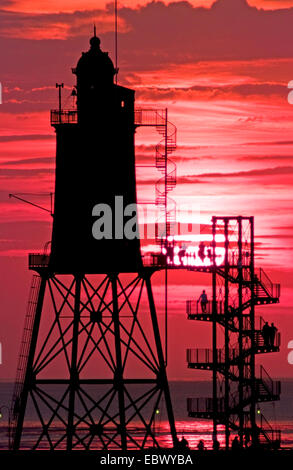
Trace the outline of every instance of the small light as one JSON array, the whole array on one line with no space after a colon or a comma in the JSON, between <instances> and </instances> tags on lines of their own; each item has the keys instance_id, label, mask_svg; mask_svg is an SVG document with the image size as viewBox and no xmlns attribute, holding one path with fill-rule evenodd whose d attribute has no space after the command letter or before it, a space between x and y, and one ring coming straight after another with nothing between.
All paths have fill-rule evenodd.
<instances>
[{"instance_id":1,"label":"small light","mask_svg":"<svg viewBox=\"0 0 293 470\"><path fill-rule=\"evenodd\" d=\"M1 412L0 413L0 418L1 420L3 416Z\"/></svg>"},{"instance_id":2,"label":"small light","mask_svg":"<svg viewBox=\"0 0 293 470\"><path fill-rule=\"evenodd\" d=\"M156 409L156 414L158 415L160 413L159 409Z\"/></svg>"},{"instance_id":3,"label":"small light","mask_svg":"<svg viewBox=\"0 0 293 470\"><path fill-rule=\"evenodd\" d=\"M257 409L257 414L261 414L261 413L260 409Z\"/></svg>"}]
</instances>

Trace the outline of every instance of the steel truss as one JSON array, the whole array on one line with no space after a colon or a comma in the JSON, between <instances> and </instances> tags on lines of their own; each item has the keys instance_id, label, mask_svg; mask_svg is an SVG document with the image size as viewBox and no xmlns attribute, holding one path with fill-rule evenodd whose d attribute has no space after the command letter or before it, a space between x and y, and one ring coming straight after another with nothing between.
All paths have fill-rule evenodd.
<instances>
[{"instance_id":1,"label":"steel truss","mask_svg":"<svg viewBox=\"0 0 293 470\"><path fill-rule=\"evenodd\" d=\"M28 337L21 351L22 362L19 368L12 410L11 447L15 450L22 448L37 449L87 449L142 449L150 446L159 447L160 443L154 431L155 415L163 397L165 404L172 446L177 442L175 425L156 311L151 284L152 269L145 268L142 273L129 275L109 274L102 276L52 275L44 268L39 270L41 280ZM33 430L24 432L24 424L28 411L32 411L38 425Z\"/></svg>"},{"instance_id":2,"label":"steel truss","mask_svg":"<svg viewBox=\"0 0 293 470\"><path fill-rule=\"evenodd\" d=\"M262 270L255 270L254 239L254 217L213 217L212 222L212 265L208 271L212 273L212 299L203 309L193 301L187 301L187 311L189 319L212 322L212 349L187 349L187 360L189 368L208 370L212 371L213 394L212 398L188 398L188 412L190 417L213 419L213 440L217 441L217 428L219 424L225 426L225 447L229 448L231 430L239 434L240 445L264 445L272 447L280 445L280 431L273 429L261 414L260 420L256 414L258 403L278 400L280 396L280 382L272 380L261 365L259 376L256 365L256 355L262 353L279 352L280 339L277 334L274 344L265 344L262 332L263 319L256 320L255 306L279 302L280 286L272 283Z\"/></svg>"}]
</instances>

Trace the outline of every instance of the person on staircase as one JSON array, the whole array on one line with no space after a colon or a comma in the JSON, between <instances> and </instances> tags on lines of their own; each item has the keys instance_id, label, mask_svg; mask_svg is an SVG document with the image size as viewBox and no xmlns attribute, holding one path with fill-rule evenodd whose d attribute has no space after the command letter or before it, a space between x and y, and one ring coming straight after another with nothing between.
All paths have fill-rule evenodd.
<instances>
[{"instance_id":1,"label":"person on staircase","mask_svg":"<svg viewBox=\"0 0 293 470\"><path fill-rule=\"evenodd\" d=\"M271 323L270 330L270 336L269 338L270 342L270 346L273 347L274 347L275 343L276 334L278 330L276 326L275 327L274 323Z\"/></svg>"},{"instance_id":2,"label":"person on staircase","mask_svg":"<svg viewBox=\"0 0 293 470\"><path fill-rule=\"evenodd\" d=\"M204 451L206 450L204 441L202 440L200 440L197 446L197 449L200 451Z\"/></svg>"},{"instance_id":3,"label":"person on staircase","mask_svg":"<svg viewBox=\"0 0 293 470\"><path fill-rule=\"evenodd\" d=\"M167 262L169 264L173 265L174 263L174 240L171 242L167 242L166 250Z\"/></svg>"},{"instance_id":4,"label":"person on staircase","mask_svg":"<svg viewBox=\"0 0 293 470\"><path fill-rule=\"evenodd\" d=\"M184 243L178 254L180 262L180 265L184 266L184 259L186 255L187 246Z\"/></svg>"},{"instance_id":5,"label":"person on staircase","mask_svg":"<svg viewBox=\"0 0 293 470\"><path fill-rule=\"evenodd\" d=\"M184 436L183 435L180 441L179 440L179 445L181 450L185 450L189 449L189 444L187 440L186 440Z\"/></svg>"},{"instance_id":6,"label":"person on staircase","mask_svg":"<svg viewBox=\"0 0 293 470\"><path fill-rule=\"evenodd\" d=\"M219 451L220 449L220 442L218 440L214 440L213 443L213 450L215 451Z\"/></svg>"},{"instance_id":7,"label":"person on staircase","mask_svg":"<svg viewBox=\"0 0 293 470\"><path fill-rule=\"evenodd\" d=\"M269 322L265 322L265 323L262 329L262 334L264 342L264 346L267 348L269 348L270 344L270 332L271 332L270 328L271 328L268 323Z\"/></svg>"},{"instance_id":8,"label":"person on staircase","mask_svg":"<svg viewBox=\"0 0 293 470\"><path fill-rule=\"evenodd\" d=\"M205 290L203 290L202 293L199 298L197 302L198 304L200 301L201 305L201 309L202 313L206 313L207 312L207 308L208 300L207 295Z\"/></svg>"},{"instance_id":9,"label":"person on staircase","mask_svg":"<svg viewBox=\"0 0 293 470\"><path fill-rule=\"evenodd\" d=\"M201 260L203 264L204 261L206 256L205 253L205 245L203 241L201 241L199 245L198 254L198 256Z\"/></svg>"},{"instance_id":10,"label":"person on staircase","mask_svg":"<svg viewBox=\"0 0 293 470\"><path fill-rule=\"evenodd\" d=\"M239 437L237 436L233 439L231 447L233 451L237 451L241 449L240 440L239 442Z\"/></svg>"}]
</instances>

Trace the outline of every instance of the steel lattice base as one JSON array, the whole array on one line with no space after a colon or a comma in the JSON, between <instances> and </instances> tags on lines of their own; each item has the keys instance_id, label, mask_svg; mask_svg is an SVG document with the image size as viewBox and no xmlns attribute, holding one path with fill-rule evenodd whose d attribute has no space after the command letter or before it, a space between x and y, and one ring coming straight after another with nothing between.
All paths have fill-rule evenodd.
<instances>
[{"instance_id":1,"label":"steel lattice base","mask_svg":"<svg viewBox=\"0 0 293 470\"><path fill-rule=\"evenodd\" d=\"M155 416L163 398L166 413L165 418L169 425L165 444L171 446L176 443L176 433L156 313L151 286L150 273L146 270L143 275L67 276L49 276L45 271L41 272L42 281L35 307L35 315L27 351L23 350L25 374L18 384L18 393L14 401L12 435L12 448L17 449L21 448L40 449L141 449L151 446L160 447L155 431ZM33 415L33 429L27 430Z\"/></svg>"}]
</instances>

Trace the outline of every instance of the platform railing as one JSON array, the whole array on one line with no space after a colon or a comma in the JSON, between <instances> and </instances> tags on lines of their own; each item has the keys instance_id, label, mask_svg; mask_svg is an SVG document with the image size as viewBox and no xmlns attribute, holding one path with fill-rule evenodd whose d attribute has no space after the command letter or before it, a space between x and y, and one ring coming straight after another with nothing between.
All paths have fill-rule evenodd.
<instances>
[{"instance_id":1,"label":"platform railing","mask_svg":"<svg viewBox=\"0 0 293 470\"><path fill-rule=\"evenodd\" d=\"M49 263L50 255L46 253L30 253L29 256L29 269L42 268L48 267Z\"/></svg>"},{"instance_id":2,"label":"platform railing","mask_svg":"<svg viewBox=\"0 0 293 470\"><path fill-rule=\"evenodd\" d=\"M281 342L281 336L279 332L276 335L274 339L274 343L272 345L271 343L267 344L266 343L264 339L263 335L261 331L255 331L255 346L259 348L263 348L266 347L267 349L274 348L280 348Z\"/></svg>"},{"instance_id":3,"label":"platform railing","mask_svg":"<svg viewBox=\"0 0 293 470\"><path fill-rule=\"evenodd\" d=\"M134 113L135 123L136 126L156 126L160 127L166 125L165 113L165 109L148 109L136 108ZM57 109L51 110L51 125L65 124L78 123L78 112L76 108L70 109Z\"/></svg>"},{"instance_id":4,"label":"platform railing","mask_svg":"<svg viewBox=\"0 0 293 470\"><path fill-rule=\"evenodd\" d=\"M186 352L186 359L189 364L214 364L213 350L206 348L189 348ZM217 360L218 364L226 364L225 348L217 348ZM229 361L234 362L239 359L239 351L238 347L234 347L229 349Z\"/></svg>"},{"instance_id":5,"label":"platform railing","mask_svg":"<svg viewBox=\"0 0 293 470\"><path fill-rule=\"evenodd\" d=\"M60 124L77 124L78 122L78 114L77 109L63 109L61 110L51 110L51 124L52 126Z\"/></svg>"},{"instance_id":6,"label":"platform railing","mask_svg":"<svg viewBox=\"0 0 293 470\"><path fill-rule=\"evenodd\" d=\"M187 409L188 413L213 413L214 407L214 403L213 398L209 397L200 397L198 398L187 398ZM217 398L217 412L224 413L225 411L225 407L224 398Z\"/></svg>"},{"instance_id":7,"label":"platform railing","mask_svg":"<svg viewBox=\"0 0 293 470\"><path fill-rule=\"evenodd\" d=\"M249 266L251 261L251 257L250 252L246 251L243 251L242 254L241 264L240 262L239 255L239 251L237 250L229 250L228 255L229 266L242 267L247 267Z\"/></svg>"},{"instance_id":8,"label":"platform railing","mask_svg":"<svg viewBox=\"0 0 293 470\"><path fill-rule=\"evenodd\" d=\"M135 125L138 126L166 126L165 111L164 109L154 109L140 108L136 108L135 111Z\"/></svg>"},{"instance_id":9,"label":"platform railing","mask_svg":"<svg viewBox=\"0 0 293 470\"><path fill-rule=\"evenodd\" d=\"M213 312L213 301L211 300L209 301L203 306L200 301L193 299L195 300L187 300L186 303L186 312L188 316L189 317L195 315L206 314L211 315ZM221 301L217 301L216 304L216 313L219 314L224 314L224 303Z\"/></svg>"},{"instance_id":10,"label":"platform railing","mask_svg":"<svg viewBox=\"0 0 293 470\"><path fill-rule=\"evenodd\" d=\"M197 348L190 348L186 350L186 359L188 364L213 364L213 350L211 349ZM225 357L222 349L217 349L217 362L219 363L223 363L225 359Z\"/></svg>"},{"instance_id":11,"label":"platform railing","mask_svg":"<svg viewBox=\"0 0 293 470\"><path fill-rule=\"evenodd\" d=\"M147 267L167 267L167 260L166 255L165 255L161 253L147 253L142 256L143 265Z\"/></svg>"}]
</instances>

